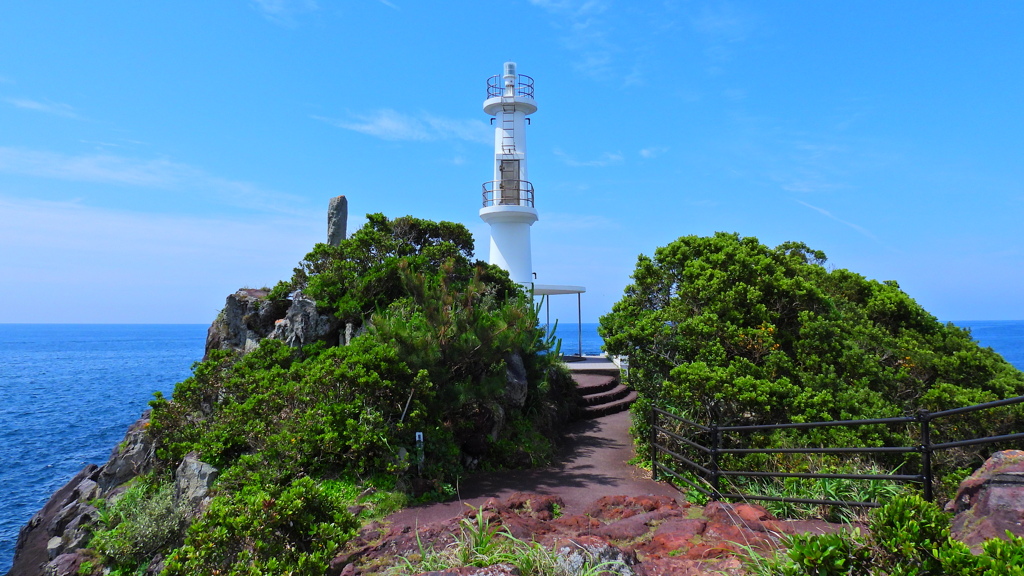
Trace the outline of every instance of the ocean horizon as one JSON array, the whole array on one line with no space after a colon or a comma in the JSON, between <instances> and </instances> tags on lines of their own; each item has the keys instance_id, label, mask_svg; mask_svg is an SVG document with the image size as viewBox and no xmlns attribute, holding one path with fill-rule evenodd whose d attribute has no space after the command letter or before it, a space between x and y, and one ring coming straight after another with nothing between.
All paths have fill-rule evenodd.
<instances>
[{"instance_id":1,"label":"ocean horizon","mask_svg":"<svg viewBox=\"0 0 1024 576\"><path fill-rule=\"evenodd\" d=\"M51 494L87 465L104 463L129 426L145 411L156 390L169 397L176 383L190 376L192 364L202 358L208 324L0 324L0 459L5 463L0 480L9 489L0 495L0 574L9 571L19 529L43 506ZM956 325L970 328L981 345L993 348L1017 368L1024 370L1024 320L954 321ZM557 331L563 354L602 354L598 323L559 324Z\"/></svg>"}]
</instances>

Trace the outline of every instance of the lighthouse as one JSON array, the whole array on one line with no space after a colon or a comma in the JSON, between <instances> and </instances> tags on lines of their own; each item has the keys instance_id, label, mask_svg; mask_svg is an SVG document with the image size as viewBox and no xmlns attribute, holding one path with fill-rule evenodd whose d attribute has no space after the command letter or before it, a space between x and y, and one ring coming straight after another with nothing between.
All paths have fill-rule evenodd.
<instances>
[{"instance_id":1,"label":"lighthouse","mask_svg":"<svg viewBox=\"0 0 1024 576\"><path fill-rule=\"evenodd\" d=\"M479 212L480 216L491 228L489 262L507 271L512 280L527 287L534 296L542 297L548 324L550 327L550 297L557 295L577 295L578 356L582 357L582 333L581 296L586 290L584 286L538 284L533 269L530 227L539 219L535 205L534 188L528 177L526 135L525 127L529 124L528 116L537 111L533 78L517 73L516 62L505 62L502 76L492 76L487 83L487 95L483 105L484 112L491 116L495 126L494 145L494 162L492 179L483 184L483 205Z\"/></svg>"},{"instance_id":2,"label":"lighthouse","mask_svg":"<svg viewBox=\"0 0 1024 576\"><path fill-rule=\"evenodd\" d=\"M491 116L494 126L494 163L492 179L483 184L483 205L479 212L480 216L491 228L489 262L507 270L512 281L532 287L534 280L530 228L538 220L533 187L528 177L526 135L525 128L529 121L528 116L537 110L534 94L533 78L517 73L516 62L505 62L503 75L491 77L487 83L487 96L483 104L484 112Z\"/></svg>"}]
</instances>

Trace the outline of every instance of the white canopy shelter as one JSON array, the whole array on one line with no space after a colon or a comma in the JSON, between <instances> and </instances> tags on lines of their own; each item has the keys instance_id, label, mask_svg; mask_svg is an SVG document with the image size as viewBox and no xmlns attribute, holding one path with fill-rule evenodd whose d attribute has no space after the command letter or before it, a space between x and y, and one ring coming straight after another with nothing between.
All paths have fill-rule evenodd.
<instances>
[{"instance_id":1,"label":"white canopy shelter","mask_svg":"<svg viewBox=\"0 0 1024 576\"><path fill-rule=\"evenodd\" d=\"M550 329L550 296L559 295L568 295L575 294L577 297L578 355L582 358L582 333L581 310L581 294L586 292L586 288L582 286L561 285L533 284L533 292L535 296L541 296L545 297L544 303L546 318L548 329Z\"/></svg>"}]
</instances>

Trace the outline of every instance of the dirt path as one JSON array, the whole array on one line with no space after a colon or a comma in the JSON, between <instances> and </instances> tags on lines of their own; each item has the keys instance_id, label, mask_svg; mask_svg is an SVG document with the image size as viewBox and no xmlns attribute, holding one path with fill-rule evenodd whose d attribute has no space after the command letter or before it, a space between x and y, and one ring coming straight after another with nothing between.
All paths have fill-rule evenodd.
<instances>
[{"instance_id":1,"label":"dirt path","mask_svg":"<svg viewBox=\"0 0 1024 576\"><path fill-rule=\"evenodd\" d=\"M628 433L630 422L629 412L623 412L592 420L585 420L572 424L567 431L563 446L556 458L558 464L542 469L508 471L478 474L462 479L457 487L459 499L449 502L407 508L390 515L387 519L393 527L422 525L452 518L459 515L466 510L467 505L479 506L492 497L503 499L516 492L528 492L561 496L565 505L564 514L582 513L585 507L602 496L621 495L662 495L677 499L681 497L680 493L670 485L650 480L648 473L626 463L634 456L632 441Z\"/></svg>"}]
</instances>

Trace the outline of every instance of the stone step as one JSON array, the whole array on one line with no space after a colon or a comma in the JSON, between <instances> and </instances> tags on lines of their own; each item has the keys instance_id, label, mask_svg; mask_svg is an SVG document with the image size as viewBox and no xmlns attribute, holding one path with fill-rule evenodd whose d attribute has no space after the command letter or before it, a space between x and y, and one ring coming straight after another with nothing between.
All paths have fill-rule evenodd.
<instances>
[{"instance_id":1,"label":"stone step","mask_svg":"<svg viewBox=\"0 0 1024 576\"><path fill-rule=\"evenodd\" d=\"M582 396L580 400L581 406L594 406L609 403L621 399L629 394L630 389L620 384L616 384L614 388L601 392Z\"/></svg>"},{"instance_id":2,"label":"stone step","mask_svg":"<svg viewBox=\"0 0 1024 576\"><path fill-rule=\"evenodd\" d=\"M596 418L623 411L627 409L637 399L637 393L634 391L630 391L625 397L608 403L598 405L581 407L580 418L587 419Z\"/></svg>"},{"instance_id":3,"label":"stone step","mask_svg":"<svg viewBox=\"0 0 1024 576\"><path fill-rule=\"evenodd\" d=\"M599 374L587 374L573 373L573 379L576 383L578 392L582 396L588 396L603 393L613 389L618 385L618 377L609 375Z\"/></svg>"}]
</instances>

